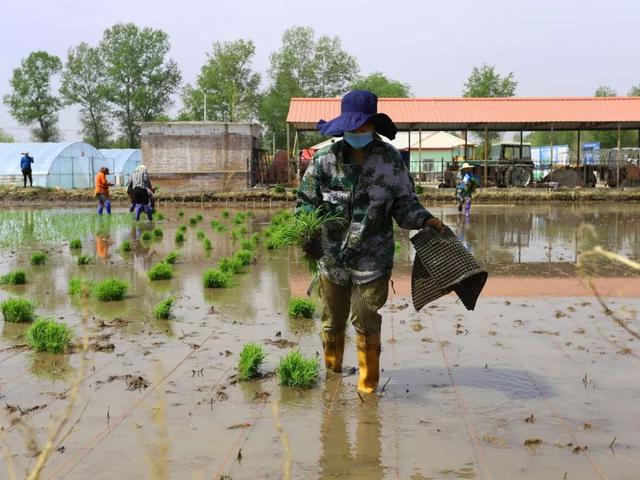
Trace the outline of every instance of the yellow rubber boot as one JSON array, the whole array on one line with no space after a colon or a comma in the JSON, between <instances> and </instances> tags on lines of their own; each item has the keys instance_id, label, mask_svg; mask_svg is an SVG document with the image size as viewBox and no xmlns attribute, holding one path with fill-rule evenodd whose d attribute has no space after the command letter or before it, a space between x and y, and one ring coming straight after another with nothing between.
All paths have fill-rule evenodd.
<instances>
[{"instance_id":1,"label":"yellow rubber boot","mask_svg":"<svg viewBox=\"0 0 640 480\"><path fill-rule=\"evenodd\" d=\"M359 365L359 373L358 390L365 393L372 393L376 390L379 380L379 359L381 350L380 337L380 333L373 333L361 334L357 333L357 349Z\"/></svg>"},{"instance_id":2,"label":"yellow rubber boot","mask_svg":"<svg viewBox=\"0 0 640 480\"><path fill-rule=\"evenodd\" d=\"M343 354L344 350L345 338L344 332L338 333L323 332L322 337L326 369L338 373L342 372Z\"/></svg>"}]
</instances>

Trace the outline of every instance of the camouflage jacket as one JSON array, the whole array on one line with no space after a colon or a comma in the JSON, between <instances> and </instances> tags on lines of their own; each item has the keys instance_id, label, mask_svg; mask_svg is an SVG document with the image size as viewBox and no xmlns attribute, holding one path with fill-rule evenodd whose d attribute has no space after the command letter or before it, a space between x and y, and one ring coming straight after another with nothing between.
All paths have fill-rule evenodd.
<instances>
[{"instance_id":1,"label":"camouflage jacket","mask_svg":"<svg viewBox=\"0 0 640 480\"><path fill-rule=\"evenodd\" d=\"M391 272L393 266L394 242L392 217L402 229L420 229L432 215L420 204L414 190L414 184L398 151L393 146L376 138L366 149L363 163L359 166L351 161L351 147L341 140L317 152L305 173L298 191L297 210L311 210L319 208L328 213L342 216L346 222L332 222L323 226L322 239L325 254L319 263L319 272L335 283L342 285L367 283Z\"/></svg>"}]
</instances>

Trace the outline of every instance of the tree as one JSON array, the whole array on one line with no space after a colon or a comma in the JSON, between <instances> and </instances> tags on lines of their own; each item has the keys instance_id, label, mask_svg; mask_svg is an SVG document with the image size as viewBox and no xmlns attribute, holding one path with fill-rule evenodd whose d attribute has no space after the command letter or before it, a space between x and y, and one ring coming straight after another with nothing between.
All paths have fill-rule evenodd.
<instances>
[{"instance_id":1,"label":"tree","mask_svg":"<svg viewBox=\"0 0 640 480\"><path fill-rule=\"evenodd\" d=\"M487 64L484 64L480 67L474 67L464 86L463 93L463 97L511 97L515 95L515 91L517 86L517 82L514 78L513 72L509 72L505 77L495 72L495 68Z\"/></svg>"},{"instance_id":2,"label":"tree","mask_svg":"<svg viewBox=\"0 0 640 480\"><path fill-rule=\"evenodd\" d=\"M69 50L66 64L62 74L62 83L60 91L67 104L76 104L80 106L80 119L85 141L100 149L109 145L109 138L112 132L110 122L111 108L108 102L107 80L105 66L99 49L91 47L84 42L76 47Z\"/></svg>"},{"instance_id":3,"label":"tree","mask_svg":"<svg viewBox=\"0 0 640 480\"><path fill-rule=\"evenodd\" d=\"M31 129L33 138L38 141L45 142L58 140L58 131L57 127L58 113L62 105L60 98L53 94L51 85L53 77L61 71L62 65L61 61L57 56L51 55L44 51L35 51L22 60L20 67L14 69L11 81L12 93L5 96L3 100L8 107L11 114L19 123L25 126L37 125Z\"/></svg>"},{"instance_id":4,"label":"tree","mask_svg":"<svg viewBox=\"0 0 640 480\"><path fill-rule=\"evenodd\" d=\"M1 129L0 130L0 143L12 143L14 142L14 138L11 134L7 133Z\"/></svg>"},{"instance_id":5,"label":"tree","mask_svg":"<svg viewBox=\"0 0 640 480\"><path fill-rule=\"evenodd\" d=\"M188 85L184 88L182 96L185 109L180 118L196 119L201 120L203 116L204 106L204 93L207 92L207 119L227 122L250 121L256 117L259 105L259 95L258 91L261 79L260 75L252 71L251 63L255 53L255 44L250 40L240 40L214 43L212 53L208 55L208 60L202 67L195 86Z\"/></svg>"},{"instance_id":6,"label":"tree","mask_svg":"<svg viewBox=\"0 0 640 480\"><path fill-rule=\"evenodd\" d=\"M396 80L390 79L380 72L375 72L366 76L360 77L353 82L348 89L353 90L357 89L362 90L368 90L374 93L380 98L387 97L403 98L411 96L411 91L409 85L400 82Z\"/></svg>"},{"instance_id":7,"label":"tree","mask_svg":"<svg viewBox=\"0 0 640 480\"><path fill-rule=\"evenodd\" d=\"M628 94L628 96L640 96L640 84L639 84L632 87L631 88Z\"/></svg>"},{"instance_id":8,"label":"tree","mask_svg":"<svg viewBox=\"0 0 640 480\"><path fill-rule=\"evenodd\" d=\"M131 23L115 25L104 32L99 48L105 64L107 80L106 87L106 94L114 109L114 115L121 127L129 147L137 147L139 143L139 122L152 121L158 116L166 112L173 103L172 97L181 82L181 75L175 61L167 57L170 47L168 36L164 31L147 28L140 28Z\"/></svg>"},{"instance_id":9,"label":"tree","mask_svg":"<svg viewBox=\"0 0 640 480\"><path fill-rule=\"evenodd\" d=\"M291 97L334 97L347 91L349 86L355 79L359 70L356 59L343 50L338 37L321 36L316 42L313 29L309 27L294 27L284 31L281 48L270 55L270 66L268 72L270 83L262 99L260 110L260 120L267 128L265 134L269 145L273 136L278 147L284 147L286 143L286 120ZM310 143L319 137L318 135L302 135L301 143Z\"/></svg>"},{"instance_id":10,"label":"tree","mask_svg":"<svg viewBox=\"0 0 640 480\"><path fill-rule=\"evenodd\" d=\"M617 92L611 87L604 85L598 86L594 94L595 97L613 97L617 96Z\"/></svg>"}]
</instances>

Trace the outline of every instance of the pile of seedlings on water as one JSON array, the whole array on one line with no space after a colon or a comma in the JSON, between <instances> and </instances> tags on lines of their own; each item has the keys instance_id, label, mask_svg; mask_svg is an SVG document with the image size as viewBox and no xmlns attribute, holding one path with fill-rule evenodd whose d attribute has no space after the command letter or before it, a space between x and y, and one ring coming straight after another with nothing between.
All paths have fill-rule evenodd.
<instances>
[{"instance_id":1,"label":"pile of seedlings on water","mask_svg":"<svg viewBox=\"0 0 640 480\"><path fill-rule=\"evenodd\" d=\"M178 251L173 251L169 253L162 259L162 262L173 265L174 264L178 261L181 255Z\"/></svg>"},{"instance_id":2,"label":"pile of seedlings on water","mask_svg":"<svg viewBox=\"0 0 640 480\"><path fill-rule=\"evenodd\" d=\"M205 237L205 233L202 229L198 229L196 232L196 238L199 240L203 240Z\"/></svg>"},{"instance_id":3,"label":"pile of seedlings on water","mask_svg":"<svg viewBox=\"0 0 640 480\"><path fill-rule=\"evenodd\" d=\"M259 368L263 362L266 355L262 346L254 343L246 343L243 347L240 353L237 371L238 369L238 380L245 381L259 376Z\"/></svg>"},{"instance_id":4,"label":"pile of seedlings on water","mask_svg":"<svg viewBox=\"0 0 640 480\"><path fill-rule=\"evenodd\" d=\"M92 263L93 261L93 257L89 255L85 254L82 254L77 257L77 264L82 266L83 265L88 265Z\"/></svg>"},{"instance_id":5,"label":"pile of seedlings on water","mask_svg":"<svg viewBox=\"0 0 640 480\"><path fill-rule=\"evenodd\" d=\"M163 213L155 211L154 216L156 221L161 221L165 219L165 217Z\"/></svg>"},{"instance_id":6,"label":"pile of seedlings on water","mask_svg":"<svg viewBox=\"0 0 640 480\"><path fill-rule=\"evenodd\" d=\"M72 250L78 250L82 248L82 243L80 239L74 239L69 242L69 248Z\"/></svg>"},{"instance_id":7,"label":"pile of seedlings on water","mask_svg":"<svg viewBox=\"0 0 640 480\"><path fill-rule=\"evenodd\" d=\"M230 214L228 210L223 210L221 214L222 218L227 219L228 219Z\"/></svg>"},{"instance_id":8,"label":"pile of seedlings on water","mask_svg":"<svg viewBox=\"0 0 640 480\"><path fill-rule=\"evenodd\" d=\"M16 297L12 297L0 303L0 310L5 321L11 323L18 323L29 322L34 319L35 307L34 303L28 299Z\"/></svg>"},{"instance_id":9,"label":"pile of seedlings on water","mask_svg":"<svg viewBox=\"0 0 640 480\"><path fill-rule=\"evenodd\" d=\"M154 281L159 280L167 280L172 278L174 273L173 267L168 263L162 261L155 264L148 270L147 274L150 280Z\"/></svg>"},{"instance_id":10,"label":"pile of seedlings on water","mask_svg":"<svg viewBox=\"0 0 640 480\"><path fill-rule=\"evenodd\" d=\"M154 228L152 232L153 236L157 239L159 239L163 237L163 230L157 227L155 228Z\"/></svg>"},{"instance_id":11,"label":"pile of seedlings on water","mask_svg":"<svg viewBox=\"0 0 640 480\"><path fill-rule=\"evenodd\" d=\"M178 230L175 235L174 239L176 244L180 245L180 244L184 243L185 239L185 233L180 230Z\"/></svg>"},{"instance_id":12,"label":"pile of seedlings on water","mask_svg":"<svg viewBox=\"0 0 640 480\"><path fill-rule=\"evenodd\" d=\"M230 258L226 257L222 257L218 262L218 269L223 272L228 273L231 275L238 273L241 269L243 265L239 259L232 257Z\"/></svg>"},{"instance_id":13,"label":"pile of seedlings on water","mask_svg":"<svg viewBox=\"0 0 640 480\"><path fill-rule=\"evenodd\" d=\"M241 225L245 222L247 214L244 212L238 212L234 218L233 222L234 222L235 225Z\"/></svg>"},{"instance_id":14,"label":"pile of seedlings on water","mask_svg":"<svg viewBox=\"0 0 640 480\"><path fill-rule=\"evenodd\" d=\"M25 334L25 338L29 346L37 352L58 353L63 353L69 345L73 337L73 332L66 324L57 322L49 318L41 318L28 328Z\"/></svg>"},{"instance_id":15,"label":"pile of seedlings on water","mask_svg":"<svg viewBox=\"0 0 640 480\"><path fill-rule=\"evenodd\" d=\"M108 278L94 284L91 288L90 295L100 301L115 301L122 300L126 295L128 288L128 284L126 281L114 278Z\"/></svg>"},{"instance_id":16,"label":"pile of seedlings on water","mask_svg":"<svg viewBox=\"0 0 640 480\"><path fill-rule=\"evenodd\" d=\"M155 319L169 319L171 316L171 309L175 301L175 297L171 296L155 305L153 312Z\"/></svg>"},{"instance_id":17,"label":"pile of seedlings on water","mask_svg":"<svg viewBox=\"0 0 640 480\"><path fill-rule=\"evenodd\" d=\"M211 241L210 239L205 237L203 240L203 248L207 251L208 251L212 250L213 246Z\"/></svg>"},{"instance_id":18,"label":"pile of seedlings on water","mask_svg":"<svg viewBox=\"0 0 640 480\"><path fill-rule=\"evenodd\" d=\"M43 265L46 263L47 259L48 258L46 253L39 251L38 252L34 252L31 257L31 265Z\"/></svg>"},{"instance_id":19,"label":"pile of seedlings on water","mask_svg":"<svg viewBox=\"0 0 640 480\"><path fill-rule=\"evenodd\" d=\"M198 222L197 218L193 217L189 219L189 222L191 226L195 226L199 223Z\"/></svg>"},{"instance_id":20,"label":"pile of seedlings on water","mask_svg":"<svg viewBox=\"0 0 640 480\"><path fill-rule=\"evenodd\" d=\"M212 229L218 232L223 232L227 231L227 226L216 220L212 220L210 225Z\"/></svg>"},{"instance_id":21,"label":"pile of seedlings on water","mask_svg":"<svg viewBox=\"0 0 640 480\"><path fill-rule=\"evenodd\" d=\"M0 284L4 284L12 286L21 285L26 284L26 273L23 269L18 269L9 272L0 278Z\"/></svg>"},{"instance_id":22,"label":"pile of seedlings on water","mask_svg":"<svg viewBox=\"0 0 640 480\"><path fill-rule=\"evenodd\" d=\"M82 296L86 297L90 296L92 286L90 282L86 280L79 278L75 277L70 279L69 284L69 294L73 296Z\"/></svg>"},{"instance_id":23,"label":"pile of seedlings on water","mask_svg":"<svg viewBox=\"0 0 640 480\"><path fill-rule=\"evenodd\" d=\"M184 217L184 212L183 210L179 210L177 214L178 218L180 218Z\"/></svg>"},{"instance_id":24,"label":"pile of seedlings on water","mask_svg":"<svg viewBox=\"0 0 640 480\"><path fill-rule=\"evenodd\" d=\"M319 376L319 360L315 357L306 357L297 349L289 352L285 357L281 358L276 370L281 384L297 388L310 388L317 383Z\"/></svg>"},{"instance_id":25,"label":"pile of seedlings on water","mask_svg":"<svg viewBox=\"0 0 640 480\"><path fill-rule=\"evenodd\" d=\"M197 222L201 222L203 219L203 215L201 214L197 214L195 217L197 221Z\"/></svg>"},{"instance_id":26,"label":"pile of seedlings on water","mask_svg":"<svg viewBox=\"0 0 640 480\"><path fill-rule=\"evenodd\" d=\"M242 266L246 266L250 265L253 260L253 252L250 250L247 250L243 249L238 251L234 254L234 259L238 260L241 264Z\"/></svg>"},{"instance_id":27,"label":"pile of seedlings on water","mask_svg":"<svg viewBox=\"0 0 640 480\"><path fill-rule=\"evenodd\" d=\"M218 269L208 269L203 276L203 282L204 288L228 288L231 282L232 274L222 270Z\"/></svg>"},{"instance_id":28,"label":"pile of seedlings on water","mask_svg":"<svg viewBox=\"0 0 640 480\"><path fill-rule=\"evenodd\" d=\"M311 319L316 310L316 306L314 302L310 299L299 297L292 297L289 302L288 307L288 314L290 318L306 318Z\"/></svg>"},{"instance_id":29,"label":"pile of seedlings on water","mask_svg":"<svg viewBox=\"0 0 640 480\"><path fill-rule=\"evenodd\" d=\"M152 232L148 231L146 231L142 233L141 240L144 242L148 242L152 240L153 239L153 235Z\"/></svg>"},{"instance_id":30,"label":"pile of seedlings on water","mask_svg":"<svg viewBox=\"0 0 640 480\"><path fill-rule=\"evenodd\" d=\"M256 247L256 241L253 237L249 239L243 239L240 243L241 250L254 251Z\"/></svg>"},{"instance_id":31,"label":"pile of seedlings on water","mask_svg":"<svg viewBox=\"0 0 640 480\"><path fill-rule=\"evenodd\" d=\"M120 247L121 251L126 253L131 251L132 250L131 243L129 240L124 240L121 245Z\"/></svg>"}]
</instances>

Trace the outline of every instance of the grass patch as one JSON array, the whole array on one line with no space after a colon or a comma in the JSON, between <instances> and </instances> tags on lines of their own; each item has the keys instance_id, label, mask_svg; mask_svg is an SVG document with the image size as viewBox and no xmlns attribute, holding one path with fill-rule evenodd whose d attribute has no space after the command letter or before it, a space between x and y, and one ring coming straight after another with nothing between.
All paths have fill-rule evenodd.
<instances>
[{"instance_id":1,"label":"grass patch","mask_svg":"<svg viewBox=\"0 0 640 480\"><path fill-rule=\"evenodd\" d=\"M176 263L179 259L181 255L178 251L173 251L168 254L162 259L162 262L172 265Z\"/></svg>"},{"instance_id":2,"label":"grass patch","mask_svg":"<svg viewBox=\"0 0 640 480\"><path fill-rule=\"evenodd\" d=\"M288 309L288 313L289 317L294 318L312 318L314 313L315 313L316 307L315 303L310 299L299 297L292 297L289 302Z\"/></svg>"},{"instance_id":3,"label":"grass patch","mask_svg":"<svg viewBox=\"0 0 640 480\"><path fill-rule=\"evenodd\" d=\"M85 254L82 254L77 257L77 264L80 265L88 265L92 263L93 261L93 257L89 255Z\"/></svg>"},{"instance_id":4,"label":"grass patch","mask_svg":"<svg viewBox=\"0 0 640 480\"><path fill-rule=\"evenodd\" d=\"M238 368L238 380L245 381L259 376L259 367L263 362L266 355L262 346L254 343L246 343L243 347L239 357Z\"/></svg>"},{"instance_id":5,"label":"grass patch","mask_svg":"<svg viewBox=\"0 0 640 480\"><path fill-rule=\"evenodd\" d=\"M280 383L291 387L300 388L309 388L313 386L317 383L319 376L319 362L318 358L312 357L306 357L298 350L292 350L284 357L280 361L277 367L277 372Z\"/></svg>"},{"instance_id":6,"label":"grass patch","mask_svg":"<svg viewBox=\"0 0 640 480\"><path fill-rule=\"evenodd\" d=\"M90 292L91 296L100 301L115 301L122 300L126 294L128 289L128 283L123 280L112 278L108 278L93 285Z\"/></svg>"},{"instance_id":7,"label":"grass patch","mask_svg":"<svg viewBox=\"0 0 640 480\"><path fill-rule=\"evenodd\" d=\"M43 319L38 320L28 328L25 334L25 338L29 346L37 352L58 353L63 353L70 343L73 337L73 332L65 323L59 323L52 319Z\"/></svg>"},{"instance_id":8,"label":"grass patch","mask_svg":"<svg viewBox=\"0 0 640 480\"><path fill-rule=\"evenodd\" d=\"M174 238L176 244L180 244L184 243L185 239L185 234L181 231L177 231Z\"/></svg>"},{"instance_id":9,"label":"grass patch","mask_svg":"<svg viewBox=\"0 0 640 480\"><path fill-rule=\"evenodd\" d=\"M196 231L196 236L198 240L203 240L205 237L205 232L202 230L200 229Z\"/></svg>"},{"instance_id":10,"label":"grass patch","mask_svg":"<svg viewBox=\"0 0 640 480\"><path fill-rule=\"evenodd\" d=\"M204 238L203 243L203 248L208 251L212 250L213 247L212 244L211 240L208 238Z\"/></svg>"},{"instance_id":11,"label":"grass patch","mask_svg":"<svg viewBox=\"0 0 640 480\"><path fill-rule=\"evenodd\" d=\"M34 252L31 257L31 265L43 265L46 263L48 256L43 252L37 251L39 252Z\"/></svg>"},{"instance_id":12,"label":"grass patch","mask_svg":"<svg viewBox=\"0 0 640 480\"><path fill-rule=\"evenodd\" d=\"M131 242L128 240L124 240L121 245L120 248L122 252L131 252L132 248L131 246Z\"/></svg>"},{"instance_id":13,"label":"grass patch","mask_svg":"<svg viewBox=\"0 0 640 480\"><path fill-rule=\"evenodd\" d=\"M74 239L69 242L69 248L72 250L78 250L82 248L82 243L80 239Z\"/></svg>"},{"instance_id":14,"label":"grass patch","mask_svg":"<svg viewBox=\"0 0 640 480\"><path fill-rule=\"evenodd\" d=\"M236 258L221 258L218 263L218 269L222 271L230 274L234 274L239 272L243 266L241 261Z\"/></svg>"},{"instance_id":15,"label":"grass patch","mask_svg":"<svg viewBox=\"0 0 640 480\"><path fill-rule=\"evenodd\" d=\"M160 302L154 307L153 312L155 319L169 319L171 315L171 310L172 306L175 301L175 297L170 297Z\"/></svg>"},{"instance_id":16,"label":"grass patch","mask_svg":"<svg viewBox=\"0 0 640 480\"><path fill-rule=\"evenodd\" d=\"M152 240L153 239L153 235L150 231L146 231L142 234L141 239L142 241L147 242Z\"/></svg>"},{"instance_id":17,"label":"grass patch","mask_svg":"<svg viewBox=\"0 0 640 480\"><path fill-rule=\"evenodd\" d=\"M91 287L91 282L75 277L70 279L69 284L69 294L74 296L77 295L81 295L87 297L90 295Z\"/></svg>"},{"instance_id":18,"label":"grass patch","mask_svg":"<svg viewBox=\"0 0 640 480\"><path fill-rule=\"evenodd\" d=\"M157 263L150 268L147 273L149 279L153 281L160 280L172 279L174 271L172 266L168 263L162 262Z\"/></svg>"},{"instance_id":19,"label":"grass patch","mask_svg":"<svg viewBox=\"0 0 640 480\"><path fill-rule=\"evenodd\" d=\"M234 254L234 258L240 261L241 265L246 266L250 264L252 262L253 258L253 252L249 250L243 250L245 249L241 250L240 250Z\"/></svg>"},{"instance_id":20,"label":"grass patch","mask_svg":"<svg viewBox=\"0 0 640 480\"><path fill-rule=\"evenodd\" d=\"M230 273L223 271L219 269L208 269L204 274L203 279L203 283L205 288L227 288L230 284L232 275Z\"/></svg>"},{"instance_id":21,"label":"grass patch","mask_svg":"<svg viewBox=\"0 0 640 480\"><path fill-rule=\"evenodd\" d=\"M152 233L154 237L158 239L163 237L163 230L157 227L153 229Z\"/></svg>"},{"instance_id":22,"label":"grass patch","mask_svg":"<svg viewBox=\"0 0 640 480\"><path fill-rule=\"evenodd\" d=\"M0 283L10 285L12 286L26 284L26 273L23 269L14 270L9 272L5 275L0 278Z\"/></svg>"},{"instance_id":23,"label":"grass patch","mask_svg":"<svg viewBox=\"0 0 640 480\"><path fill-rule=\"evenodd\" d=\"M6 322L14 323L31 322L34 318L35 306L33 302L24 298L12 297L0 303L0 307L3 317Z\"/></svg>"},{"instance_id":24,"label":"grass patch","mask_svg":"<svg viewBox=\"0 0 640 480\"><path fill-rule=\"evenodd\" d=\"M425 188L421 185L419 185L419 184L415 186L415 192L417 195L421 195L425 192Z\"/></svg>"}]
</instances>

